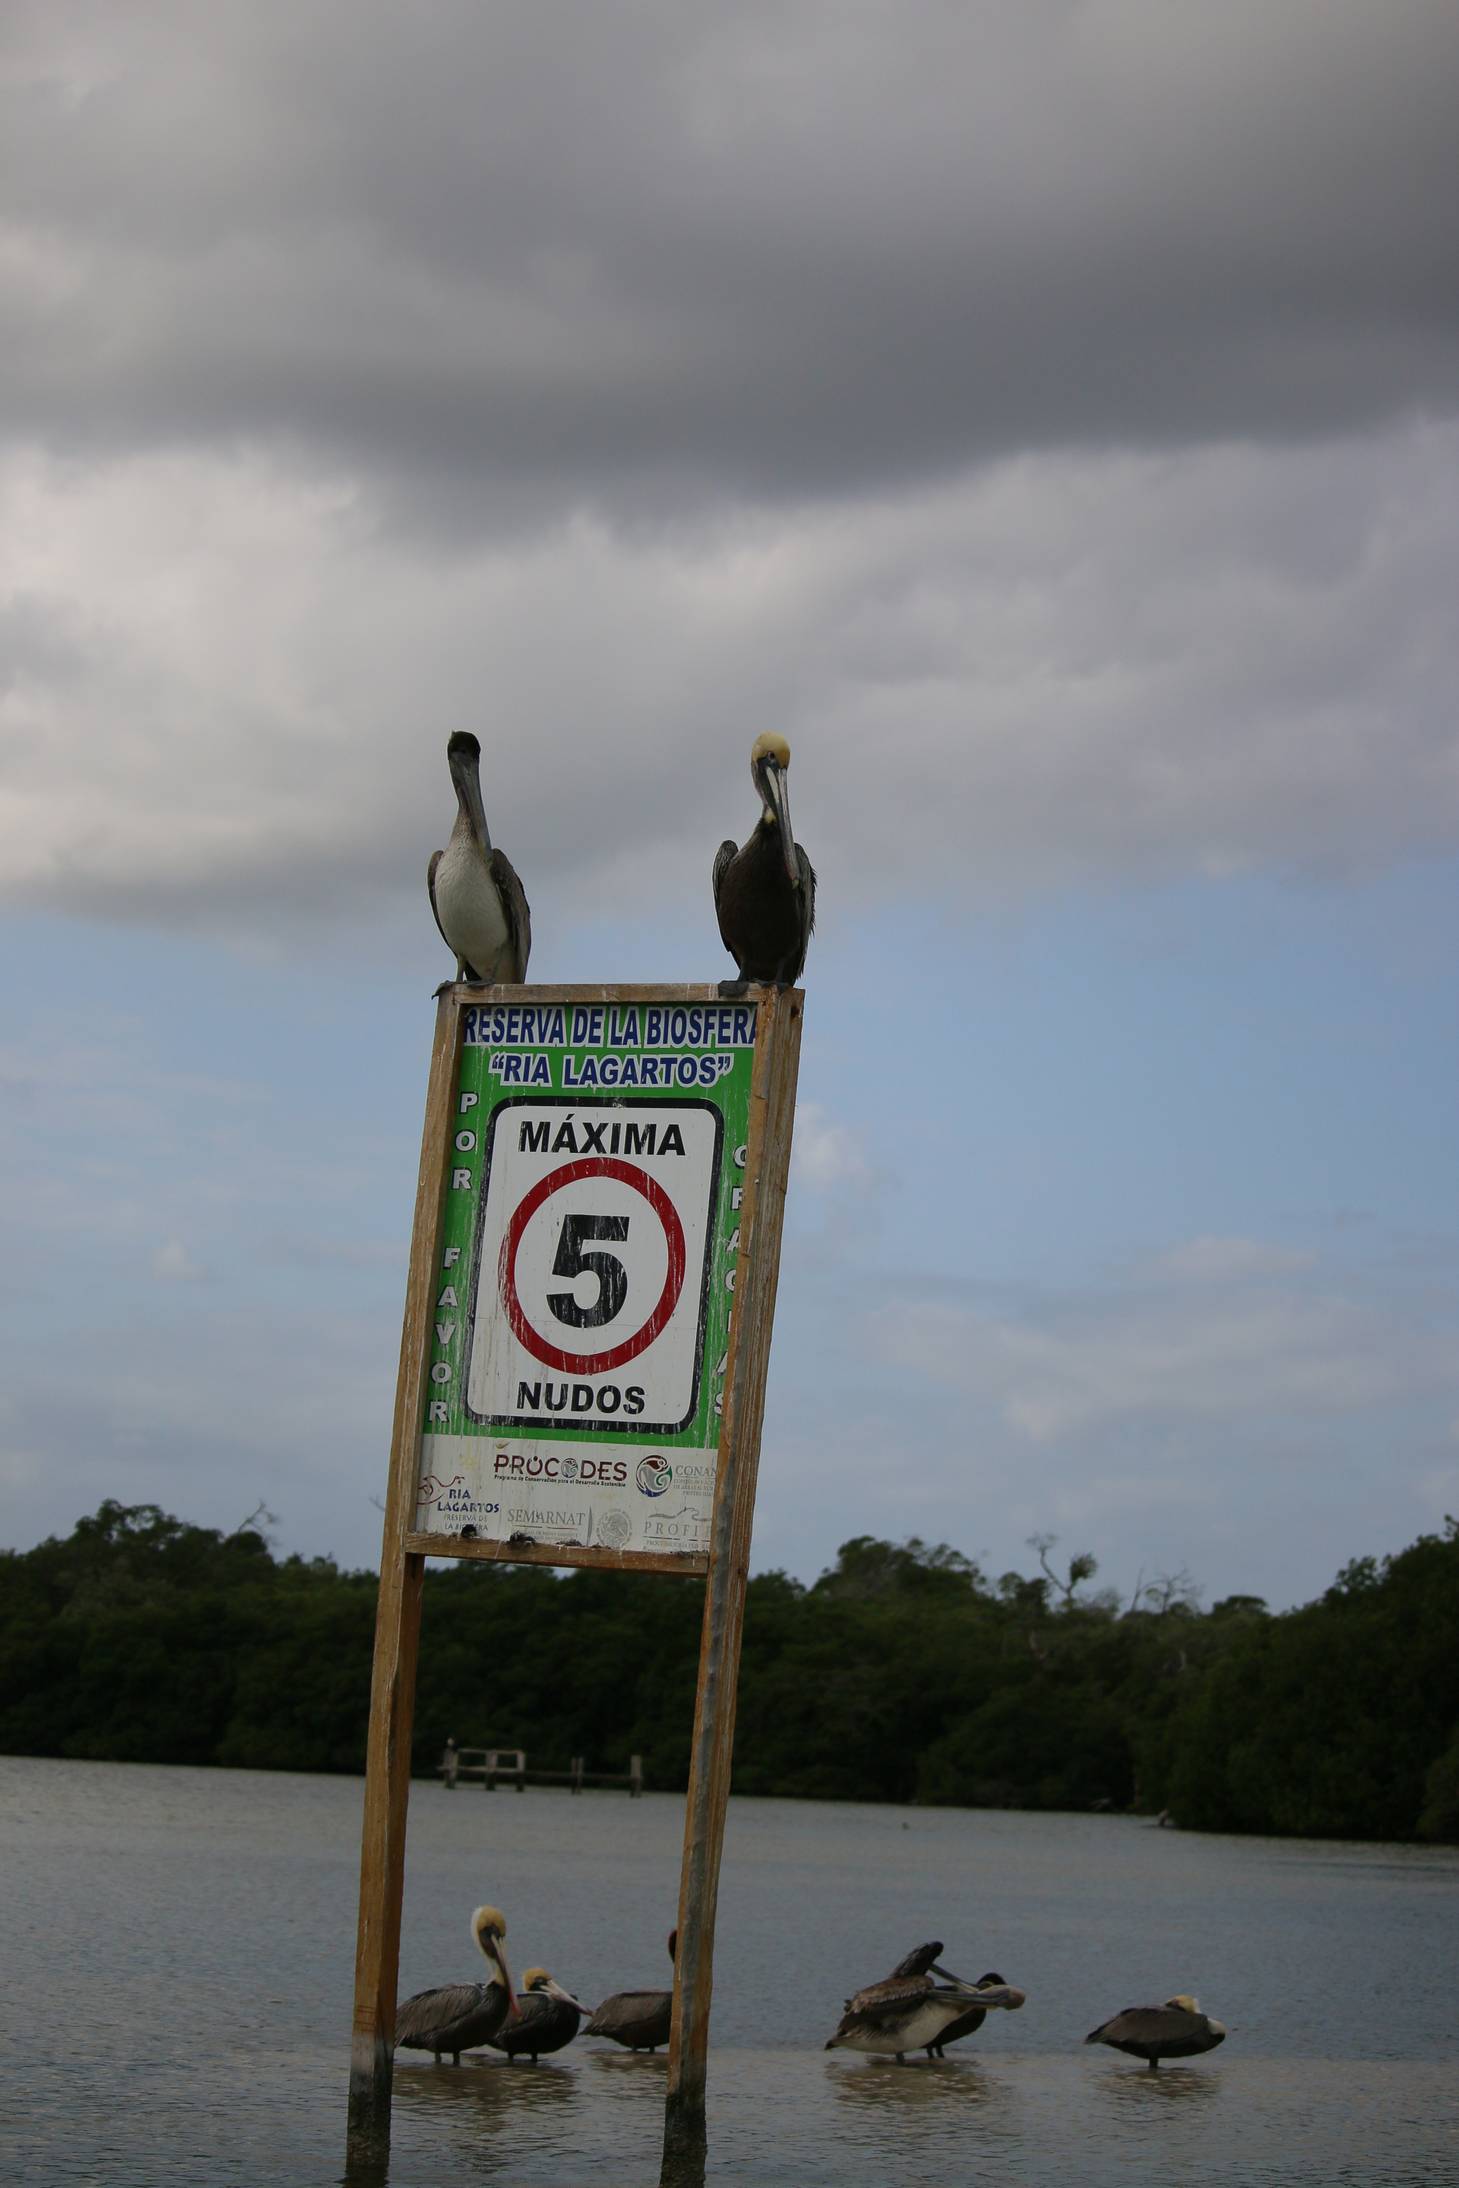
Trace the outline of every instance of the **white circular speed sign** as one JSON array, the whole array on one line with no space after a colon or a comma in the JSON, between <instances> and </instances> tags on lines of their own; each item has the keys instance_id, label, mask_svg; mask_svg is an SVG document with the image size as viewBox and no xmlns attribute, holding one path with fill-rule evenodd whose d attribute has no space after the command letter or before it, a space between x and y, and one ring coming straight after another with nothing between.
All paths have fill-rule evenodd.
<instances>
[{"instance_id":1,"label":"white circular speed sign","mask_svg":"<svg viewBox=\"0 0 1459 2188\"><path fill-rule=\"evenodd\" d=\"M591 1156L567 1162L537 1179L512 1210L502 1237L498 1267L499 1297L513 1333L526 1352L548 1368L572 1375L611 1373L646 1351L668 1324L684 1287L687 1254L683 1225L670 1194L640 1165L612 1156Z\"/></svg>"},{"instance_id":2,"label":"white circular speed sign","mask_svg":"<svg viewBox=\"0 0 1459 2188\"><path fill-rule=\"evenodd\" d=\"M700 1395L713 1216L720 1184L723 1126L714 1106L694 1099L584 1103L549 1095L505 1102L496 1110L486 1143L465 1382L466 1406L477 1421L669 1434L692 1420Z\"/></svg>"}]
</instances>

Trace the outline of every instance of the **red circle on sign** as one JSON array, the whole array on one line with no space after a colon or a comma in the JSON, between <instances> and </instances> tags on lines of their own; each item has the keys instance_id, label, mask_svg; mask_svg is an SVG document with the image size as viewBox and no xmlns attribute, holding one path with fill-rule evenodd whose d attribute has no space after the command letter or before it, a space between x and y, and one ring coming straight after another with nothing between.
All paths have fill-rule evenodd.
<instances>
[{"instance_id":1,"label":"red circle on sign","mask_svg":"<svg viewBox=\"0 0 1459 2188\"><path fill-rule=\"evenodd\" d=\"M679 1300L686 1272L686 1247L682 1224L673 1202L661 1186L641 1168L613 1157L589 1157L561 1166L540 1179L526 1194L513 1213L502 1242L499 1259L499 1291L516 1340L538 1360L565 1373L605 1372L621 1366L641 1353L661 1334ZM525 1316L516 1285L515 1265L524 1227L548 1197L565 1186L590 1177L611 1177L643 1195L658 1217L667 1239L668 1265L662 1292L649 1318L633 1336L601 1353L569 1353L545 1340Z\"/></svg>"}]
</instances>

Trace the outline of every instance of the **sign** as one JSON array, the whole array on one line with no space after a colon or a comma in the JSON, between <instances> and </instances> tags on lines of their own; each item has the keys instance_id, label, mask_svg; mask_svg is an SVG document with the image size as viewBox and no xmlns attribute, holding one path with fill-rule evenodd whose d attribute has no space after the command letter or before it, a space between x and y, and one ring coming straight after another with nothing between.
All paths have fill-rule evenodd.
<instances>
[{"instance_id":1,"label":"sign","mask_svg":"<svg viewBox=\"0 0 1459 2188\"><path fill-rule=\"evenodd\" d=\"M349 2165L376 2176L388 2145L407 1815L424 1572L429 1555L704 1574L703 1629L687 1794L666 2105L666 2155L702 2147L713 1937L762 1422L795 1103L803 996L769 988L730 1002L714 988L480 989L454 983L440 991L426 1104L385 1506L366 1768L350 2083Z\"/></svg>"},{"instance_id":2,"label":"sign","mask_svg":"<svg viewBox=\"0 0 1459 2188\"><path fill-rule=\"evenodd\" d=\"M743 1197L757 1009L755 1001L559 1000L546 993L540 1002L464 1002L434 1279L415 1532L471 1540L667 1553L707 1550Z\"/></svg>"}]
</instances>

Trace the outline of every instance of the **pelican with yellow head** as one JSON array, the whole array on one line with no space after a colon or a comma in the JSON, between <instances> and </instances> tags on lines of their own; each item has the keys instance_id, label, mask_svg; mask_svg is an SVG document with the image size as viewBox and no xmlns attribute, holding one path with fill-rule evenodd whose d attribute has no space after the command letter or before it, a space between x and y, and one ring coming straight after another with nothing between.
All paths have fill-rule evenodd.
<instances>
[{"instance_id":1,"label":"pelican with yellow head","mask_svg":"<svg viewBox=\"0 0 1459 2188\"><path fill-rule=\"evenodd\" d=\"M481 1905L471 1914L471 1936L493 1971L491 1980L481 1983L445 1985L418 1992L396 2008L395 2046L431 2051L438 2065L445 2054L459 2067L462 2051L491 2041L507 2020L518 2015L517 1996L503 1948L507 1922L499 1909Z\"/></svg>"},{"instance_id":2,"label":"pelican with yellow head","mask_svg":"<svg viewBox=\"0 0 1459 2188\"><path fill-rule=\"evenodd\" d=\"M789 744L779 733L765 732L756 738L751 751L751 775L762 805L758 822L742 847L729 838L721 845L713 863L712 890L721 936L738 967L739 980L720 984L724 993L740 993L748 982L790 987L801 975L814 922L816 876L804 849L794 840L788 796Z\"/></svg>"}]
</instances>

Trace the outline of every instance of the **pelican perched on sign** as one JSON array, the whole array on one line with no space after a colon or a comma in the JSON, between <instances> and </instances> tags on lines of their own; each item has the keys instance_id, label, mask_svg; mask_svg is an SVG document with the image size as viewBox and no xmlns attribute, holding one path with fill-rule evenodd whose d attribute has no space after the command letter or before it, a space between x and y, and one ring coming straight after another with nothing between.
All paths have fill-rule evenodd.
<instances>
[{"instance_id":1,"label":"pelican perched on sign","mask_svg":"<svg viewBox=\"0 0 1459 2188\"><path fill-rule=\"evenodd\" d=\"M952 1977L936 1963L943 1949L940 1941L924 1945L908 1955L889 1978L862 1988L847 2001L843 2019L825 2047L895 2055L900 2063L908 2051L938 2046L954 2025L976 2010L979 2023L989 2009L1017 2010L1025 2002L1023 1993L1010 1985L985 1982L975 1987ZM948 1978L940 1984L933 1981L933 1973Z\"/></svg>"},{"instance_id":2,"label":"pelican perched on sign","mask_svg":"<svg viewBox=\"0 0 1459 2188\"><path fill-rule=\"evenodd\" d=\"M506 854L492 846L484 814L479 777L480 746L476 736L460 730L448 738L448 762L458 801L457 817L446 849L433 853L428 866L428 888L435 920L444 940L457 957L459 979L476 983L519 983L525 980L531 943L530 912L521 881Z\"/></svg>"},{"instance_id":3,"label":"pelican perched on sign","mask_svg":"<svg viewBox=\"0 0 1459 2188\"><path fill-rule=\"evenodd\" d=\"M558 2051L576 2036L580 2021L587 2017L587 2010L543 1968L531 1968L524 1971L516 2018L508 2017L495 2035L487 2040L491 2047L513 2057L528 2056L535 2065L540 2054Z\"/></svg>"},{"instance_id":4,"label":"pelican perched on sign","mask_svg":"<svg viewBox=\"0 0 1459 2188\"><path fill-rule=\"evenodd\" d=\"M471 1916L471 1936L495 1972L490 1982L441 1986L415 1994L396 2008L395 2046L432 2051L438 2065L443 2054L451 2054L453 2064L459 2065L462 2050L490 2041L509 2017L518 2013L515 1991L502 1947L506 1929L505 1917L493 1906L481 1906Z\"/></svg>"},{"instance_id":5,"label":"pelican perched on sign","mask_svg":"<svg viewBox=\"0 0 1459 2188\"><path fill-rule=\"evenodd\" d=\"M1180 1993L1159 2006L1127 2008L1089 2034L1084 2042L1105 2044L1146 2061L1151 2071L1157 2070L1161 2058L1182 2058L1198 2055L1217 2047L1227 2035L1226 2027L1201 2012L1195 1998Z\"/></svg>"},{"instance_id":6,"label":"pelican perched on sign","mask_svg":"<svg viewBox=\"0 0 1459 2188\"><path fill-rule=\"evenodd\" d=\"M759 820L743 847L728 839L721 844L713 864L712 889L721 936L739 969L739 982L721 984L733 993L751 981L786 986L800 977L814 923L816 878L807 854L793 839L786 778L791 754L784 737L767 732L756 738L751 755L751 776L763 806Z\"/></svg>"},{"instance_id":7,"label":"pelican perched on sign","mask_svg":"<svg viewBox=\"0 0 1459 2188\"><path fill-rule=\"evenodd\" d=\"M602 2002L593 2014L584 2031L585 2035L605 2037L634 2051L645 2050L652 2051L669 2040L672 2011L672 1990L645 1990L616 1993ZM676 1955L677 1929L668 1933L668 1950L672 1960Z\"/></svg>"}]
</instances>

